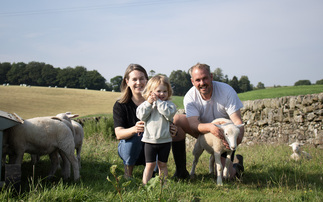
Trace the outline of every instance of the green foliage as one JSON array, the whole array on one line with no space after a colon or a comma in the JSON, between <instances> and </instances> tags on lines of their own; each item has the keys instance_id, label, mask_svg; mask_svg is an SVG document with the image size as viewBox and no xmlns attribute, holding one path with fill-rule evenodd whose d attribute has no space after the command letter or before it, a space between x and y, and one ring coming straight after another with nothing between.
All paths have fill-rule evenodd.
<instances>
[{"instance_id":1,"label":"green foliage","mask_svg":"<svg viewBox=\"0 0 323 202\"><path fill-rule=\"evenodd\" d=\"M224 80L224 76L221 68L216 68L213 73L213 80L215 81L224 82L225 78Z\"/></svg>"},{"instance_id":2,"label":"green foliage","mask_svg":"<svg viewBox=\"0 0 323 202\"><path fill-rule=\"evenodd\" d=\"M239 87L241 91L241 92L245 92L253 90L252 89L252 87L249 80L247 76L241 76L239 82Z\"/></svg>"},{"instance_id":3,"label":"green foliage","mask_svg":"<svg viewBox=\"0 0 323 202\"><path fill-rule=\"evenodd\" d=\"M255 87L258 89L265 89L265 86L262 82L258 82L257 86Z\"/></svg>"},{"instance_id":4,"label":"green foliage","mask_svg":"<svg viewBox=\"0 0 323 202\"><path fill-rule=\"evenodd\" d=\"M169 80L171 84L173 90L173 94L179 96L181 96L185 95L188 90L192 87L192 84L190 79L190 75L184 71L180 70L176 70L178 71L172 71L170 75Z\"/></svg>"},{"instance_id":5,"label":"green foliage","mask_svg":"<svg viewBox=\"0 0 323 202\"><path fill-rule=\"evenodd\" d=\"M123 78L122 76L117 76L112 78L111 77L110 82L112 86L112 89L116 92L120 92L121 90L120 88Z\"/></svg>"},{"instance_id":6,"label":"green foliage","mask_svg":"<svg viewBox=\"0 0 323 202\"><path fill-rule=\"evenodd\" d=\"M294 86L307 85L311 85L311 82L308 80L300 80L296 82L295 82Z\"/></svg>"},{"instance_id":7,"label":"green foliage","mask_svg":"<svg viewBox=\"0 0 323 202\"><path fill-rule=\"evenodd\" d=\"M242 92L241 91L239 84L239 82L236 76L235 75L231 81L229 81L229 85L238 93Z\"/></svg>"},{"instance_id":8,"label":"green foliage","mask_svg":"<svg viewBox=\"0 0 323 202\"><path fill-rule=\"evenodd\" d=\"M66 69L55 68L51 65L39 62L34 62L34 61L27 64L21 62L10 65L10 63L0 63L0 71L1 75L0 80L3 83L8 83L16 85L24 84L36 86L56 86L74 88L80 88L97 89L95 90L103 89L107 89L108 87L105 83L106 80L96 70L88 71L84 66L78 66L74 68L70 67L64 68Z\"/></svg>"},{"instance_id":9,"label":"green foliage","mask_svg":"<svg viewBox=\"0 0 323 202\"><path fill-rule=\"evenodd\" d=\"M107 178L107 179L114 187L118 194L121 201L123 201L122 195L122 191L125 187L129 186L131 182L130 180L128 181L122 182L123 178L124 178L123 175L120 175L118 176L116 171L117 167L117 165L112 165L110 168L110 172L112 175L112 177L108 175Z\"/></svg>"},{"instance_id":10,"label":"green foliage","mask_svg":"<svg viewBox=\"0 0 323 202\"><path fill-rule=\"evenodd\" d=\"M115 137L114 126L113 117L110 115L106 116L104 116L88 118L85 119L83 129L84 129L84 133L86 137L96 135L101 135L106 139L110 139L113 137Z\"/></svg>"},{"instance_id":11,"label":"green foliage","mask_svg":"<svg viewBox=\"0 0 323 202\"><path fill-rule=\"evenodd\" d=\"M323 79L319 80L317 80L316 83L316 85L323 85Z\"/></svg>"}]
</instances>

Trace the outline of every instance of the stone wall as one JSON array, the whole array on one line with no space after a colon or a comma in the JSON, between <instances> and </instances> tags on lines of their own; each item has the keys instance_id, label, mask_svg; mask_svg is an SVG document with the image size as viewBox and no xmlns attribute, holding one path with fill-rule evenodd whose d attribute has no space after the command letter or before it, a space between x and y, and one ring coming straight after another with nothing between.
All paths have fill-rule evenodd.
<instances>
[{"instance_id":1,"label":"stone wall","mask_svg":"<svg viewBox=\"0 0 323 202\"><path fill-rule=\"evenodd\" d=\"M245 124L245 134L243 142L248 144L257 142L276 143L290 143L296 141L313 144L316 146L322 146L323 130L322 131L323 108L322 101L323 103L323 93L318 94L314 94L295 96L288 96L279 98L248 101L243 102L244 106L241 111L243 120Z\"/></svg>"}]
</instances>

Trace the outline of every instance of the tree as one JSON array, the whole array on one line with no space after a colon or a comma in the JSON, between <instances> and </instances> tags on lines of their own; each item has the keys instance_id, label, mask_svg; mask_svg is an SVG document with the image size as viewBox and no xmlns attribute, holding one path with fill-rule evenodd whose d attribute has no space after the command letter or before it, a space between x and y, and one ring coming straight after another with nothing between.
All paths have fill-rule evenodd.
<instances>
[{"instance_id":1,"label":"tree","mask_svg":"<svg viewBox=\"0 0 323 202\"><path fill-rule=\"evenodd\" d=\"M190 75L184 71L180 70L176 70L178 71L172 71L170 75L169 80L171 84L173 90L173 94L175 95L182 96L186 94L186 93L192 86L190 79Z\"/></svg>"},{"instance_id":2,"label":"tree","mask_svg":"<svg viewBox=\"0 0 323 202\"><path fill-rule=\"evenodd\" d=\"M27 77L25 83L30 85L43 86L45 85L45 83L41 74L42 72L42 70L45 65L45 63L41 63L33 61L34 62L29 62L24 70L24 74L28 76Z\"/></svg>"},{"instance_id":3,"label":"tree","mask_svg":"<svg viewBox=\"0 0 323 202\"><path fill-rule=\"evenodd\" d=\"M258 89L265 89L265 86L262 82L258 82L257 86L255 87Z\"/></svg>"},{"instance_id":4,"label":"tree","mask_svg":"<svg viewBox=\"0 0 323 202\"><path fill-rule=\"evenodd\" d=\"M300 80L296 82L295 82L294 86L305 85L311 85L311 82L308 80Z\"/></svg>"},{"instance_id":5,"label":"tree","mask_svg":"<svg viewBox=\"0 0 323 202\"><path fill-rule=\"evenodd\" d=\"M8 71L7 76L8 82L15 85L24 84L26 84L26 77L24 76L24 72L26 65L25 63L21 62L17 63L13 63L10 70Z\"/></svg>"},{"instance_id":6,"label":"tree","mask_svg":"<svg viewBox=\"0 0 323 202\"><path fill-rule=\"evenodd\" d=\"M223 72L222 74L222 69L220 68L216 68L213 73L213 79L214 81L218 81L223 82L224 81Z\"/></svg>"},{"instance_id":7,"label":"tree","mask_svg":"<svg viewBox=\"0 0 323 202\"><path fill-rule=\"evenodd\" d=\"M155 75L157 73L153 70L150 70L149 73L149 79Z\"/></svg>"},{"instance_id":8,"label":"tree","mask_svg":"<svg viewBox=\"0 0 323 202\"><path fill-rule=\"evenodd\" d=\"M242 92L246 92L252 90L250 83L250 82L247 76L241 76L240 80L239 81L239 87L241 91Z\"/></svg>"},{"instance_id":9,"label":"tree","mask_svg":"<svg viewBox=\"0 0 323 202\"><path fill-rule=\"evenodd\" d=\"M86 81L84 81L84 85L89 89L93 89L97 90L102 89L106 89L107 87L106 83L105 85L106 80L98 71L94 70L92 71L88 71L81 77L85 77L86 79Z\"/></svg>"},{"instance_id":10,"label":"tree","mask_svg":"<svg viewBox=\"0 0 323 202\"><path fill-rule=\"evenodd\" d=\"M316 85L323 85L323 79L319 80L317 80L316 83Z\"/></svg>"},{"instance_id":11,"label":"tree","mask_svg":"<svg viewBox=\"0 0 323 202\"><path fill-rule=\"evenodd\" d=\"M65 86L71 88L79 88L79 78L74 69L70 67L66 67L68 68L61 69L58 73L57 78L58 81L58 85L63 87Z\"/></svg>"},{"instance_id":12,"label":"tree","mask_svg":"<svg viewBox=\"0 0 323 202\"><path fill-rule=\"evenodd\" d=\"M241 91L240 87L239 86L239 82L236 76L233 76L232 80L229 82L229 85L238 93L242 92Z\"/></svg>"},{"instance_id":13,"label":"tree","mask_svg":"<svg viewBox=\"0 0 323 202\"><path fill-rule=\"evenodd\" d=\"M122 76L118 76L114 77L110 79L110 83L112 84L112 90L114 90L116 92L120 92L121 90L120 88L122 80L123 80Z\"/></svg>"},{"instance_id":14,"label":"tree","mask_svg":"<svg viewBox=\"0 0 323 202\"><path fill-rule=\"evenodd\" d=\"M0 63L0 84L9 83L8 79L7 78L7 74L11 68L11 64L8 62L3 62L5 63Z\"/></svg>"},{"instance_id":15,"label":"tree","mask_svg":"<svg viewBox=\"0 0 323 202\"><path fill-rule=\"evenodd\" d=\"M48 86L56 86L58 85L57 76L60 69L61 68L54 68L52 65L46 64L42 69L41 75L44 81L45 81L45 85Z\"/></svg>"}]
</instances>

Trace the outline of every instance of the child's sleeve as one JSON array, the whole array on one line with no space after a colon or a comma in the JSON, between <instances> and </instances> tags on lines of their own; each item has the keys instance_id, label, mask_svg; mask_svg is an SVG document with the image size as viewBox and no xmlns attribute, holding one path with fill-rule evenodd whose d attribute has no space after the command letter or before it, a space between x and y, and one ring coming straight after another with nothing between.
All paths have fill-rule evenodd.
<instances>
[{"instance_id":1,"label":"child's sleeve","mask_svg":"<svg viewBox=\"0 0 323 202\"><path fill-rule=\"evenodd\" d=\"M163 115L166 119L167 120L172 122L173 120L174 115L175 115L177 110L175 104L173 102L169 101L163 101L159 99L157 101L157 108L159 113Z\"/></svg>"},{"instance_id":2,"label":"child's sleeve","mask_svg":"<svg viewBox=\"0 0 323 202\"><path fill-rule=\"evenodd\" d=\"M136 114L137 118L143 121L147 121L151 113L152 109L152 104L151 104L147 101L144 102L137 107Z\"/></svg>"}]
</instances>

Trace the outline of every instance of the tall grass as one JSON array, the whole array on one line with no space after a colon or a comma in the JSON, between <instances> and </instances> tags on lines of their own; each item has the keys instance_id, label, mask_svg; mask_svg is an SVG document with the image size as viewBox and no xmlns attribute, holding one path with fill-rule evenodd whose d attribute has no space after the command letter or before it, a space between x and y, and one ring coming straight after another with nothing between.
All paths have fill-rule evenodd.
<instances>
[{"instance_id":1,"label":"tall grass","mask_svg":"<svg viewBox=\"0 0 323 202\"><path fill-rule=\"evenodd\" d=\"M209 154L204 151L196 168L196 176L194 180L177 181L170 179L176 168L171 154L168 162L169 174L167 183L163 186L158 178L153 179L148 186L142 186L141 180L144 166L135 166L133 178L129 180L123 179L123 164L117 153L118 141L114 138L106 135L102 132L90 132L86 137L83 144L81 178L80 182L69 181L65 182L60 179L60 170L56 174L57 178L50 180L45 179L51 165L47 157L42 157L41 161L36 165L34 178L32 181L32 167L29 156L26 154L22 168L22 193L16 196L11 189L4 188L0 194L0 200L11 201L47 201L51 200L66 201L120 201L120 196L125 201L213 201L217 200L240 201L323 201L323 182L321 157L322 159L323 151L307 144L304 149L312 155L312 159L295 162L290 159L291 150L288 145L278 144L262 144L250 146L241 144L236 153L244 155L245 171L240 180L232 181L225 181L223 187L216 186L216 178L208 173ZM187 169L190 170L193 161L192 148L187 148ZM114 175L119 179L120 193L107 178L114 180ZM109 170L113 166L117 166L114 174Z\"/></svg>"}]
</instances>

